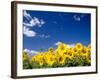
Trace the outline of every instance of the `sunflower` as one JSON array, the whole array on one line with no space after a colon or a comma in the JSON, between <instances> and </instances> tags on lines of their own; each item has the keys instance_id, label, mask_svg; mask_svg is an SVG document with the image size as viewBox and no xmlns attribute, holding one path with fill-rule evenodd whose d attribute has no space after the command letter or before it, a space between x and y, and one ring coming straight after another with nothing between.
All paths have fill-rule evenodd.
<instances>
[{"instance_id":1,"label":"sunflower","mask_svg":"<svg viewBox=\"0 0 100 80\"><path fill-rule=\"evenodd\" d=\"M72 48L71 52L75 54L75 55L78 54L78 51L76 47Z\"/></svg>"},{"instance_id":2,"label":"sunflower","mask_svg":"<svg viewBox=\"0 0 100 80\"><path fill-rule=\"evenodd\" d=\"M54 49L52 47L47 50L52 53L54 52Z\"/></svg>"},{"instance_id":3,"label":"sunflower","mask_svg":"<svg viewBox=\"0 0 100 80\"><path fill-rule=\"evenodd\" d=\"M39 64L41 67L44 63L44 60L42 59L40 61L39 59Z\"/></svg>"},{"instance_id":4,"label":"sunflower","mask_svg":"<svg viewBox=\"0 0 100 80\"><path fill-rule=\"evenodd\" d=\"M89 43L88 48L91 49L91 44L90 45Z\"/></svg>"},{"instance_id":5,"label":"sunflower","mask_svg":"<svg viewBox=\"0 0 100 80\"><path fill-rule=\"evenodd\" d=\"M31 60L33 63L36 59L36 57L34 56L32 56Z\"/></svg>"},{"instance_id":6,"label":"sunflower","mask_svg":"<svg viewBox=\"0 0 100 80\"><path fill-rule=\"evenodd\" d=\"M88 46L84 46L80 43L78 43L74 46L76 47L73 47L69 46L64 43L62 43L58 45L57 49L54 50L51 46L47 51L43 52L40 52L36 55L31 58L31 61L33 65L33 68L38 67L58 67L69 66L76 65L74 66L78 65L76 66L81 65L90 65L91 63L91 45L89 44ZM23 53L23 59L25 60L29 60L29 55L27 53Z\"/></svg>"},{"instance_id":7,"label":"sunflower","mask_svg":"<svg viewBox=\"0 0 100 80\"><path fill-rule=\"evenodd\" d=\"M59 53L63 53L66 52L66 44L62 43L60 45L59 43L57 50L55 50Z\"/></svg>"},{"instance_id":8,"label":"sunflower","mask_svg":"<svg viewBox=\"0 0 100 80\"><path fill-rule=\"evenodd\" d=\"M23 60L28 60L29 58L29 56L27 52L23 52Z\"/></svg>"},{"instance_id":9,"label":"sunflower","mask_svg":"<svg viewBox=\"0 0 100 80\"><path fill-rule=\"evenodd\" d=\"M74 57L74 53L70 50L66 53L66 57L70 59L72 59Z\"/></svg>"},{"instance_id":10,"label":"sunflower","mask_svg":"<svg viewBox=\"0 0 100 80\"><path fill-rule=\"evenodd\" d=\"M73 48L71 47L69 49L72 53Z\"/></svg>"},{"instance_id":11,"label":"sunflower","mask_svg":"<svg viewBox=\"0 0 100 80\"><path fill-rule=\"evenodd\" d=\"M77 43L75 46L75 47L78 51L82 50L83 46L81 43Z\"/></svg>"},{"instance_id":12,"label":"sunflower","mask_svg":"<svg viewBox=\"0 0 100 80\"><path fill-rule=\"evenodd\" d=\"M39 62L40 67L41 66L45 63L44 62L43 54L39 54L34 57L36 57L35 60L38 64Z\"/></svg>"},{"instance_id":13,"label":"sunflower","mask_svg":"<svg viewBox=\"0 0 100 80\"><path fill-rule=\"evenodd\" d=\"M88 53L91 53L91 49L89 48L87 48Z\"/></svg>"},{"instance_id":14,"label":"sunflower","mask_svg":"<svg viewBox=\"0 0 100 80\"><path fill-rule=\"evenodd\" d=\"M81 49L81 53L84 57L88 57L88 51L86 47L83 47L82 51Z\"/></svg>"},{"instance_id":15,"label":"sunflower","mask_svg":"<svg viewBox=\"0 0 100 80\"><path fill-rule=\"evenodd\" d=\"M49 53L46 55L45 56L45 62L50 66L52 66L54 63L55 62L55 58L53 54Z\"/></svg>"},{"instance_id":16,"label":"sunflower","mask_svg":"<svg viewBox=\"0 0 100 80\"><path fill-rule=\"evenodd\" d=\"M90 48L87 48L88 56L89 59L91 59L91 52Z\"/></svg>"},{"instance_id":17,"label":"sunflower","mask_svg":"<svg viewBox=\"0 0 100 80\"><path fill-rule=\"evenodd\" d=\"M64 54L59 54L57 57L57 62L62 65L65 63L66 57Z\"/></svg>"}]
</instances>

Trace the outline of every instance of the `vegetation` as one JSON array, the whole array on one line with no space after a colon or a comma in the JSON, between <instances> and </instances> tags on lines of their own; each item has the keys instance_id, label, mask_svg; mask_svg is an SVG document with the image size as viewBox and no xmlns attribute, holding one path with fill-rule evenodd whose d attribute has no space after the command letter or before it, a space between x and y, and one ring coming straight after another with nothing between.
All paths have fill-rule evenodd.
<instances>
[{"instance_id":1,"label":"vegetation","mask_svg":"<svg viewBox=\"0 0 100 80\"><path fill-rule=\"evenodd\" d=\"M49 48L47 51L43 52L41 51L35 55L30 58L28 54L29 53L23 52L23 68L26 69L42 68L51 68L64 67L83 66L90 66L91 64L91 48L90 43L88 46L84 46L80 43L78 43L73 47L69 46L71 47L66 46L68 45L64 43L60 43L62 44L59 44L55 50L53 48Z\"/></svg>"}]
</instances>

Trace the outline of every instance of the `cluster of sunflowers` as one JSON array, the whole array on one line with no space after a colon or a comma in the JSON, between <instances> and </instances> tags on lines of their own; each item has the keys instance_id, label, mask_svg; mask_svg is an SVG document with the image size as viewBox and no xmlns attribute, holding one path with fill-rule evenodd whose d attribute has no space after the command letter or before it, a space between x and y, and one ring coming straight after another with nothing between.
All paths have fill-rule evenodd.
<instances>
[{"instance_id":1,"label":"cluster of sunflowers","mask_svg":"<svg viewBox=\"0 0 100 80\"><path fill-rule=\"evenodd\" d=\"M66 67L81 66L90 66L91 64L91 48L90 43L88 46L84 46L80 43L78 43L73 47L69 46L71 47L67 46L67 44L63 43L62 43L58 45L56 50L52 49L54 48L49 48L48 50L44 52L40 52L36 55L35 55L30 58L28 54L29 53L23 52L23 68L26 69L42 68L53 68L62 67Z\"/></svg>"}]
</instances>

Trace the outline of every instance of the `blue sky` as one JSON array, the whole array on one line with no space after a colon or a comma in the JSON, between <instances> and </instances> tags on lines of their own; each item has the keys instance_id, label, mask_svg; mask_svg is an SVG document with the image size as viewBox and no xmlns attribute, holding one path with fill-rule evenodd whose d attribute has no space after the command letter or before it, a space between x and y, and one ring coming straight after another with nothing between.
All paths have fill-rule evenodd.
<instances>
[{"instance_id":1,"label":"blue sky","mask_svg":"<svg viewBox=\"0 0 100 80\"><path fill-rule=\"evenodd\" d=\"M23 49L27 49L36 51L40 51L41 47L44 51L46 50L50 47L52 47L56 48L57 44L58 43L63 42L67 44L72 45L78 43L82 43L82 44L87 46L87 45L91 43L90 38L91 40L91 24L90 22L91 18L91 14L83 13L78 13L62 12L56 12L40 11L35 11L27 10L23 10Z\"/></svg>"}]
</instances>

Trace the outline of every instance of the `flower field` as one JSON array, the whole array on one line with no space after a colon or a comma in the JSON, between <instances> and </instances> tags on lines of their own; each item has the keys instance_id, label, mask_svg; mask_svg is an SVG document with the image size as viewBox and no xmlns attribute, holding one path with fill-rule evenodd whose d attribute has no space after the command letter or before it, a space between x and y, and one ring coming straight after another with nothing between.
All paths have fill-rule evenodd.
<instances>
[{"instance_id":1,"label":"flower field","mask_svg":"<svg viewBox=\"0 0 100 80\"><path fill-rule=\"evenodd\" d=\"M48 49L48 50L44 52L42 51L38 53L30 58L30 57L27 52L23 52L23 69L27 69L42 68L51 68L64 67L68 67L83 66L90 66L91 64L91 48L90 43L88 46L84 46L80 43L77 43L74 47L70 46L70 47L66 44L64 43L62 43L58 45L56 49L53 49L52 47Z\"/></svg>"}]
</instances>

